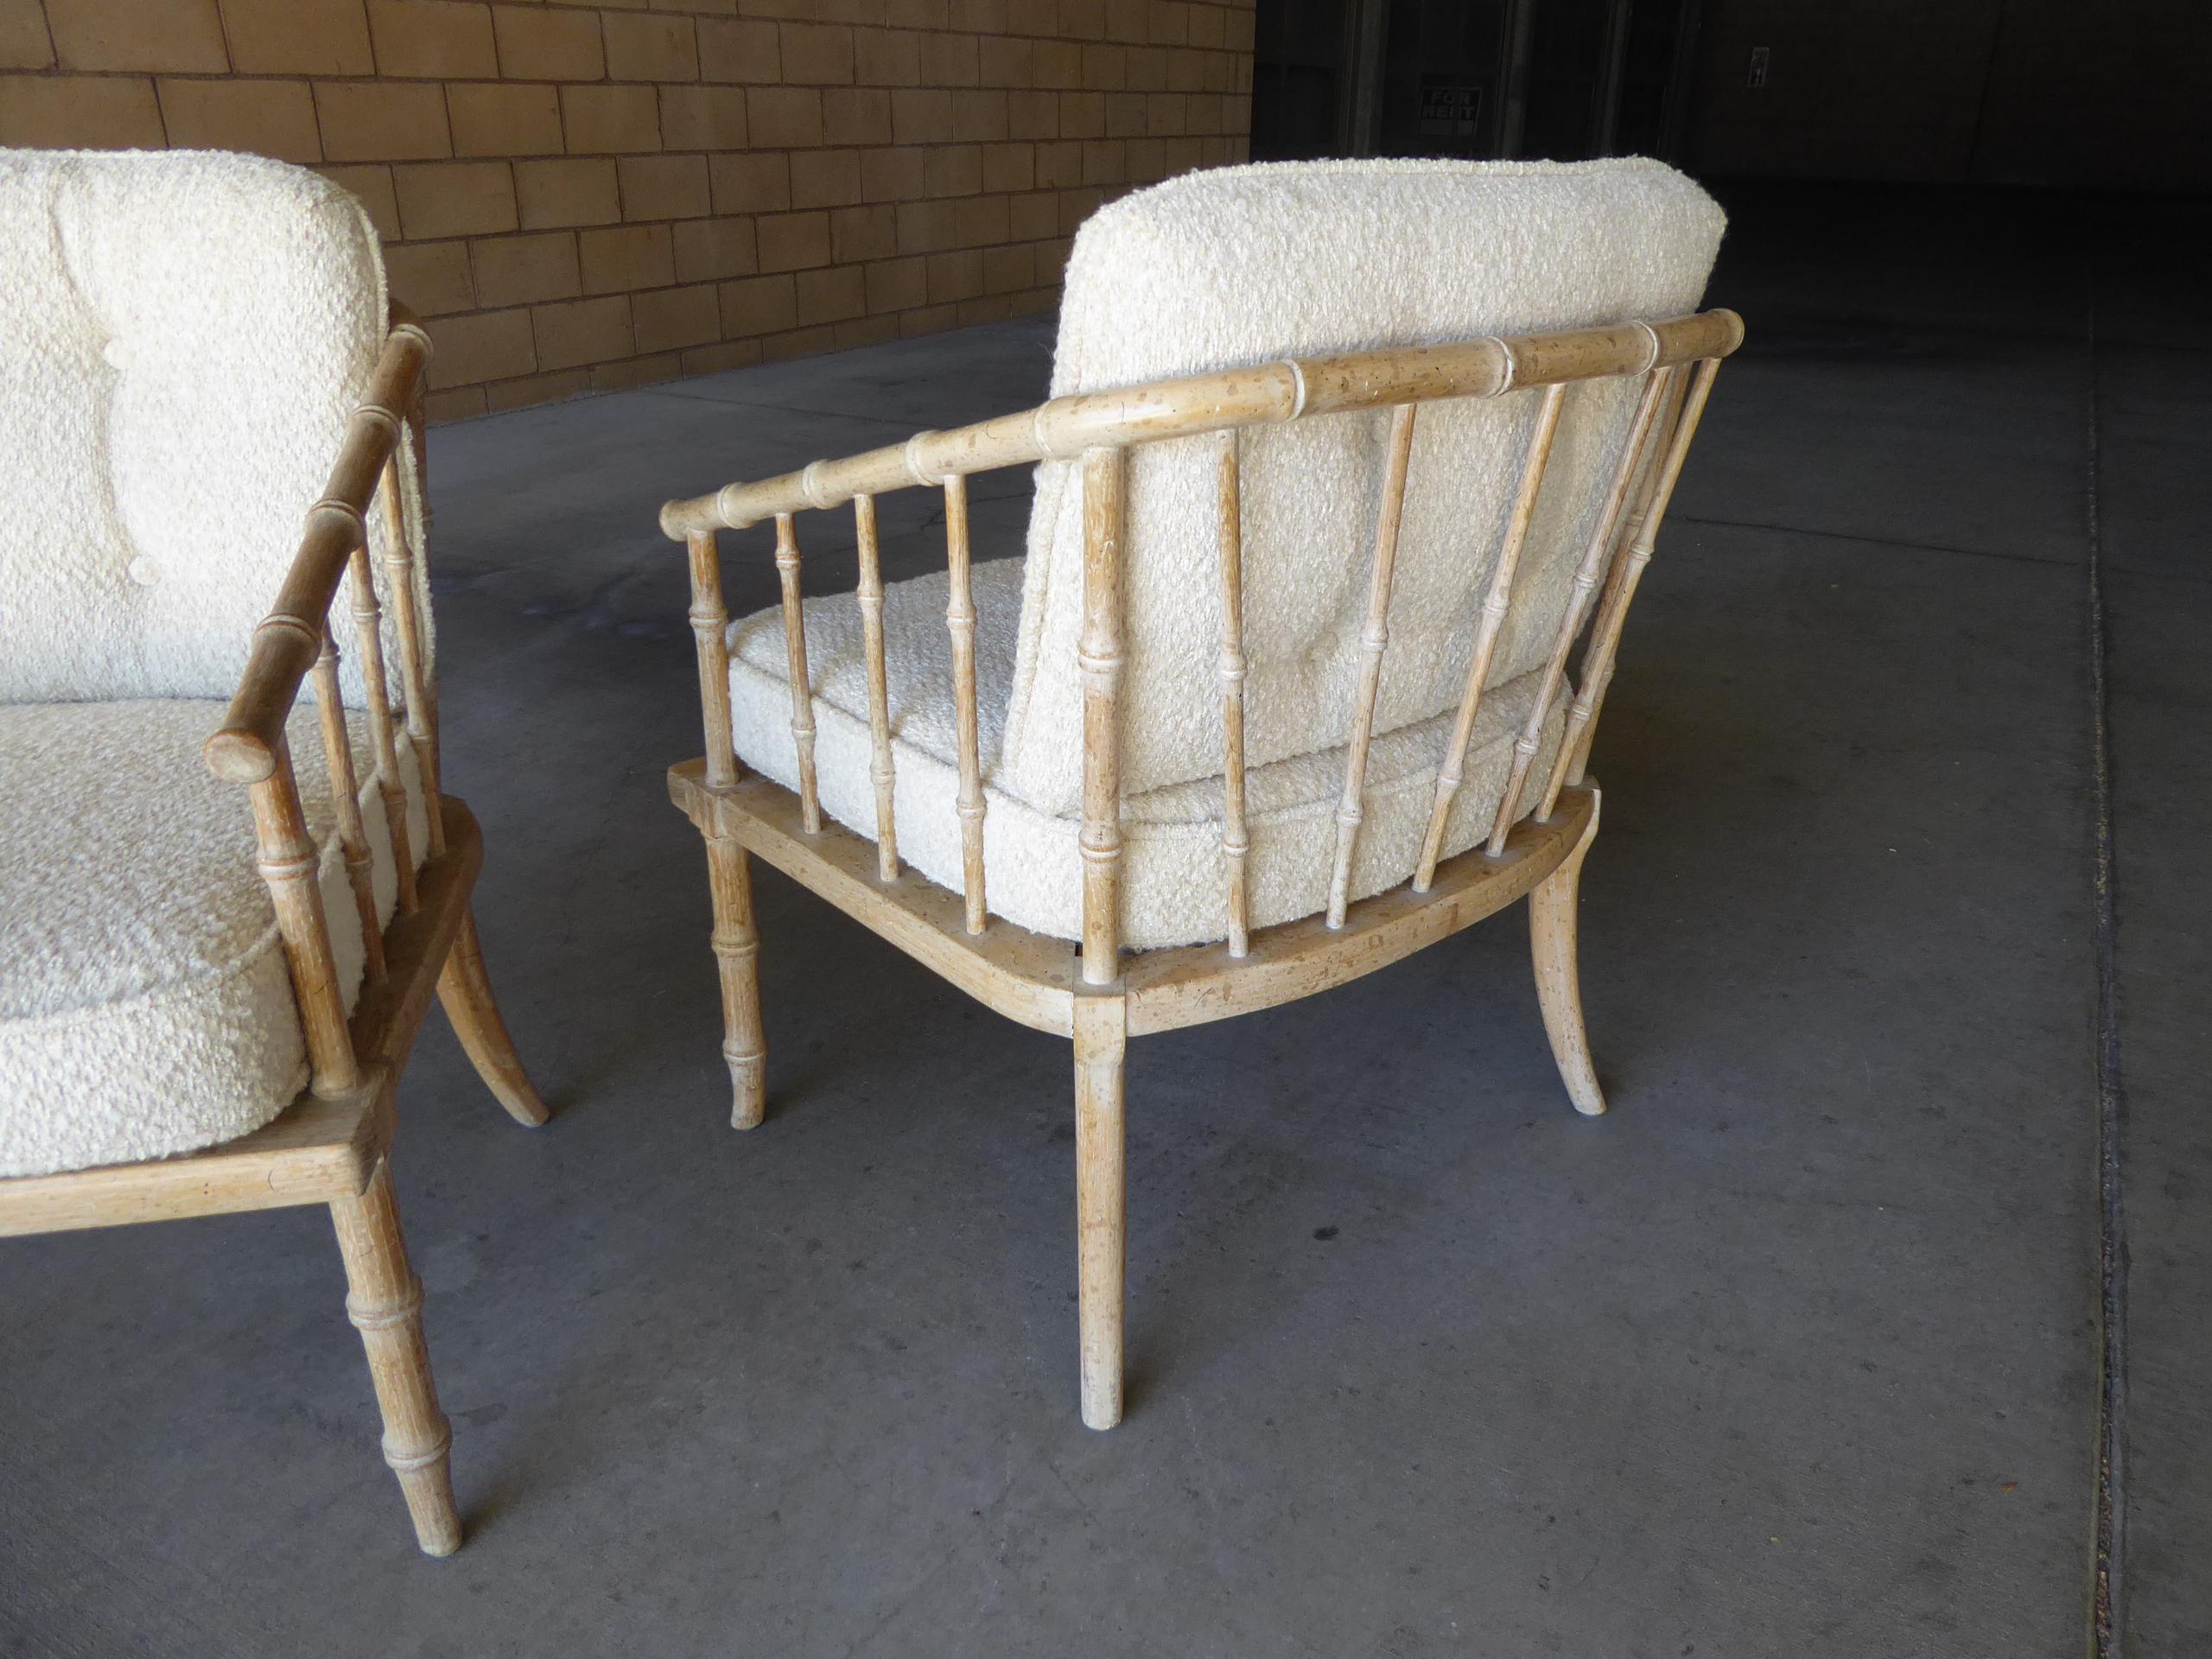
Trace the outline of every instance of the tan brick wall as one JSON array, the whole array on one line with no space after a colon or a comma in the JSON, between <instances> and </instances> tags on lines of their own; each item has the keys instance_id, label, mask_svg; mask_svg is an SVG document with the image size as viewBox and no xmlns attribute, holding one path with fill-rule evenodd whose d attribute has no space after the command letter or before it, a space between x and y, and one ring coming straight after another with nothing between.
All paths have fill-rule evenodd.
<instances>
[{"instance_id":1,"label":"tan brick wall","mask_svg":"<svg viewBox=\"0 0 2212 1659\"><path fill-rule=\"evenodd\" d=\"M484 3L480 0L0 0L0 145L235 148L314 166L359 195L384 236L394 293L425 315L436 343L431 409L448 418L1050 308L1074 227L1103 200L1175 173L1243 159L1249 131L1252 0L633 0L632 4Z\"/></svg>"}]
</instances>

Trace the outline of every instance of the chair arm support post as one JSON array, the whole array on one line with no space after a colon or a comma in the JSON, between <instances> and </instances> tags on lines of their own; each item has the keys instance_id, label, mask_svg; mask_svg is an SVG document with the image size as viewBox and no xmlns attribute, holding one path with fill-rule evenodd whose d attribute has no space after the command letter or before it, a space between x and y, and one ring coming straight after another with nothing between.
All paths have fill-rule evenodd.
<instances>
[{"instance_id":1,"label":"chair arm support post","mask_svg":"<svg viewBox=\"0 0 2212 1659\"><path fill-rule=\"evenodd\" d=\"M302 1026L310 1067L310 1088L318 1096L329 1097L353 1090L360 1079L320 888L320 849L307 825L289 752L280 730L271 776L251 785L251 794L258 849L257 866L270 894Z\"/></svg>"}]
</instances>

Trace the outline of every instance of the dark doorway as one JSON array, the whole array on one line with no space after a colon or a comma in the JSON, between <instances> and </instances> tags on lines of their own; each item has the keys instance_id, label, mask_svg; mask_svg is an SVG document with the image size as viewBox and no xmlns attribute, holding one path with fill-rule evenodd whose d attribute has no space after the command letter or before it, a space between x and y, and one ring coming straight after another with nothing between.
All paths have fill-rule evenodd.
<instances>
[{"instance_id":1,"label":"dark doorway","mask_svg":"<svg viewBox=\"0 0 2212 1659\"><path fill-rule=\"evenodd\" d=\"M1575 160L1633 152L1673 157L1681 146L1698 0L1258 0L1251 153L1255 161L1369 155Z\"/></svg>"}]
</instances>

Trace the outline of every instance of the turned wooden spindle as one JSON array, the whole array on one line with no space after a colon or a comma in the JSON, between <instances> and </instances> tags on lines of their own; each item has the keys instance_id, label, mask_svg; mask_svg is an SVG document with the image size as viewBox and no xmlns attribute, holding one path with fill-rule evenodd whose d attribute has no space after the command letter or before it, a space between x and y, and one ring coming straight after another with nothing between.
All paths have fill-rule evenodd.
<instances>
[{"instance_id":1,"label":"turned wooden spindle","mask_svg":"<svg viewBox=\"0 0 2212 1659\"><path fill-rule=\"evenodd\" d=\"M379 495L385 534L384 564L400 656L406 726L420 774L425 800L434 805L427 814L428 856L439 857L444 852L442 816L434 807L441 794L441 774L435 699L424 620L417 602L416 558L405 521L399 464L396 453L385 463Z\"/></svg>"},{"instance_id":2,"label":"turned wooden spindle","mask_svg":"<svg viewBox=\"0 0 2212 1659\"><path fill-rule=\"evenodd\" d=\"M372 747L376 759L378 790L393 855L397 883L397 908L402 914L413 914L419 906L406 798L397 753L397 727L390 703L383 645L381 610L365 544L358 541L347 562ZM428 774L424 774L426 801L436 799L428 791Z\"/></svg>"},{"instance_id":3,"label":"turned wooden spindle","mask_svg":"<svg viewBox=\"0 0 2212 1659\"><path fill-rule=\"evenodd\" d=\"M981 780L978 715L974 646L976 617L971 584L971 550L965 475L954 474L944 480L949 574L947 619L953 658L959 782L957 810L961 822L965 929L970 935L982 932L987 921L982 832L987 809Z\"/></svg>"},{"instance_id":4,"label":"turned wooden spindle","mask_svg":"<svg viewBox=\"0 0 2212 1659\"><path fill-rule=\"evenodd\" d=\"M386 970L382 930L374 890L372 856L366 840L340 678L337 649L327 631L324 646L311 673L340 841L363 941L365 974L372 982L384 979Z\"/></svg>"},{"instance_id":5,"label":"turned wooden spindle","mask_svg":"<svg viewBox=\"0 0 2212 1659\"><path fill-rule=\"evenodd\" d=\"M1573 645L1585 621L1630 490L1643 461L1644 447L1665 392L1664 371L1647 372L1643 390L1625 438L1606 497L1583 556L1574 574L1570 595L1527 720L1515 741L1513 762L1506 787L1500 801L1485 851L1493 858L1502 855L1509 832L1520 816L1520 805L1535 760L1541 748L1543 729Z\"/></svg>"},{"instance_id":6,"label":"turned wooden spindle","mask_svg":"<svg viewBox=\"0 0 2212 1659\"><path fill-rule=\"evenodd\" d=\"M398 1480L423 1553L435 1556L451 1554L462 1539L449 1477L450 1427L438 1403L421 1324L422 1287L406 1255L387 1164L380 1160L365 1191L358 1197L334 1200L328 1205L348 1280L347 1313L363 1343L384 1424L383 1456Z\"/></svg>"},{"instance_id":7,"label":"turned wooden spindle","mask_svg":"<svg viewBox=\"0 0 2212 1659\"><path fill-rule=\"evenodd\" d=\"M1608 603L1595 624L1579 691L1569 715L1568 728L1547 790L1544 813L1548 817L1563 785L1583 782L1599 711L1614 674L1618 645L1629 607L1655 548L1656 537L1719 367L1719 358L1700 361L1662 461L1656 469L1616 585L1609 583Z\"/></svg>"},{"instance_id":8,"label":"turned wooden spindle","mask_svg":"<svg viewBox=\"0 0 2212 1659\"><path fill-rule=\"evenodd\" d=\"M699 673L709 784L720 788L737 782L739 771L734 748L727 640L728 618L722 594L716 535L708 531L693 532L685 538L693 593L688 619L695 637L695 651Z\"/></svg>"},{"instance_id":9,"label":"turned wooden spindle","mask_svg":"<svg viewBox=\"0 0 2212 1659\"><path fill-rule=\"evenodd\" d=\"M288 745L279 740L272 775L251 785L250 792L258 849L257 866L270 892L305 1038L313 1092L324 1098L346 1094L359 1085L360 1077L320 891L320 850L307 826Z\"/></svg>"},{"instance_id":10,"label":"turned wooden spindle","mask_svg":"<svg viewBox=\"0 0 2212 1659\"><path fill-rule=\"evenodd\" d=\"M779 573L792 717L791 722L798 769L804 828L810 834L819 834L822 825L816 766L816 730L807 660L800 579L800 558L791 513L777 514L775 562Z\"/></svg>"},{"instance_id":11,"label":"turned wooden spindle","mask_svg":"<svg viewBox=\"0 0 2212 1659\"><path fill-rule=\"evenodd\" d=\"M1245 685L1249 668L1243 650L1241 512L1241 491L1236 433L1233 430L1217 435L1218 542L1222 639L1217 672L1221 690L1224 741L1224 817L1222 839L1224 861L1229 955L1236 957L1247 956L1249 947L1248 859L1250 844L1245 810Z\"/></svg>"},{"instance_id":12,"label":"turned wooden spindle","mask_svg":"<svg viewBox=\"0 0 2212 1659\"><path fill-rule=\"evenodd\" d=\"M1385 475L1371 569L1368 607L1361 638L1363 659L1351 734L1348 741L1344 789L1336 816L1337 828L1326 919L1331 929L1342 927L1348 907L1352 865L1363 812L1364 784L1384 653L1388 644L1388 617L1407 478L1418 405L1408 402L1393 409L1389 438Z\"/></svg>"},{"instance_id":13,"label":"turned wooden spindle","mask_svg":"<svg viewBox=\"0 0 2212 1659\"><path fill-rule=\"evenodd\" d=\"M1125 514L1125 452L1116 448L1098 448L1084 453L1082 480L1084 534L1084 623L1078 643L1078 663L1083 682L1084 762L1079 844L1083 869L1082 917L1083 978L1088 984L1111 984L1119 976L1122 843L1121 830L1120 686L1123 662L1122 575Z\"/></svg>"},{"instance_id":14,"label":"turned wooden spindle","mask_svg":"<svg viewBox=\"0 0 2212 1659\"><path fill-rule=\"evenodd\" d=\"M1464 766L1497 638L1510 606L1513 582L1533 518L1564 402L1567 384L1558 383L1544 388L1506 531L1483 604L1461 702L1436 782L1431 813L1412 888L1418 893L1430 891L1444 842L1450 812L1463 781Z\"/></svg>"},{"instance_id":15,"label":"turned wooden spindle","mask_svg":"<svg viewBox=\"0 0 2212 1659\"><path fill-rule=\"evenodd\" d=\"M898 860L894 813L895 775L888 698L883 622L884 598L874 496L864 493L854 497L859 573L856 596L862 619L872 749L870 773L874 792L879 880L887 883L898 878Z\"/></svg>"}]
</instances>

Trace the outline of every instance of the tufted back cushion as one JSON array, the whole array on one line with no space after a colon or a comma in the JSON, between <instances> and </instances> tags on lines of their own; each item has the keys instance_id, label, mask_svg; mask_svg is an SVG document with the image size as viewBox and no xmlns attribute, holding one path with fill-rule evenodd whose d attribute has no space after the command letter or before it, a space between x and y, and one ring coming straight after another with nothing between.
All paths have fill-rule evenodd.
<instances>
[{"instance_id":1,"label":"tufted back cushion","mask_svg":"<svg viewBox=\"0 0 2212 1659\"><path fill-rule=\"evenodd\" d=\"M364 391L384 336L386 301L377 237L355 199L312 172L230 154L0 151L0 702L228 696L299 543L303 513L321 495L348 414ZM411 454L403 456L410 516L417 513ZM372 554L382 554L382 528L372 513Z\"/></svg>"},{"instance_id":2,"label":"tufted back cushion","mask_svg":"<svg viewBox=\"0 0 2212 1659\"><path fill-rule=\"evenodd\" d=\"M1687 178L1656 162L1628 159L1577 164L1382 161L1257 165L1187 175L1103 207L1081 227L1069 262L1051 391L1057 397L1300 356L1669 317L1697 308L1726 222L1718 206ZM1344 744L1351 721L1389 412L1320 416L1242 437L1248 760L1254 766ZM1130 794L1219 773L1222 765L1217 661L1220 635L1214 441L1200 438L1146 446L1131 454L1124 562L1123 784ZM1539 394L1423 404L1412 454L1376 729L1381 734L1455 708ZM1038 468L1017 663L997 785L1057 815L1078 810L1081 770L1082 520L1079 466L1050 461ZM1542 664L1637 395L1633 378L1571 388L1491 677L1500 684Z\"/></svg>"}]
</instances>

